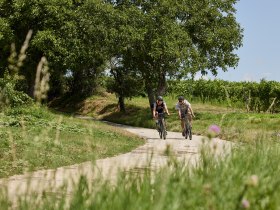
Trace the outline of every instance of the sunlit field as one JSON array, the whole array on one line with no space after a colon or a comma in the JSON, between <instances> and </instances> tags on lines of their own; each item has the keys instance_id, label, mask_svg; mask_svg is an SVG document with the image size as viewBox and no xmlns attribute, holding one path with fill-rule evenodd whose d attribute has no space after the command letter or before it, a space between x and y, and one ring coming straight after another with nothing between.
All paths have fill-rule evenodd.
<instances>
[{"instance_id":1,"label":"sunlit field","mask_svg":"<svg viewBox=\"0 0 280 210\"><path fill-rule=\"evenodd\" d=\"M31 106L26 107L10 109L0 115L0 177L5 177L16 174L20 174L26 171L50 168L55 168L98 159L112 156L130 151L140 145L144 144L143 140L131 134L97 121L77 119L69 115L55 114L43 107Z\"/></svg>"},{"instance_id":2,"label":"sunlit field","mask_svg":"<svg viewBox=\"0 0 280 210\"><path fill-rule=\"evenodd\" d=\"M199 135L206 135L210 125L215 124L221 127L221 132L218 136L223 139L233 141L250 142L259 137L263 137L269 140L277 140L280 132L279 124L280 122L280 114L262 113L247 112L245 109L235 108L230 108L225 104L219 104L203 103L195 101L194 102L190 101L195 114L195 117L193 121L193 133ZM148 99L143 97L137 97L127 101L126 106L127 112L125 113L115 112L117 105L117 99L113 96L111 96L110 100L107 100L108 111L106 115L102 115L103 118L114 122L142 127L153 128L155 127L150 110ZM164 97L164 99L171 115L166 117L167 123L167 130L179 132L181 128L177 113L175 109L175 105L177 102L177 98L173 97ZM111 105L115 103L115 107Z\"/></svg>"}]
</instances>

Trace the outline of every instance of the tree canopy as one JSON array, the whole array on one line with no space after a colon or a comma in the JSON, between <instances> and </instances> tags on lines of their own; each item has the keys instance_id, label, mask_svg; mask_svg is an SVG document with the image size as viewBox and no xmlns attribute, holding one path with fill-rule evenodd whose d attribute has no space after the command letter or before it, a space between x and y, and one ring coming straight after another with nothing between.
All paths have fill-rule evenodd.
<instances>
[{"instance_id":1,"label":"tree canopy","mask_svg":"<svg viewBox=\"0 0 280 210\"><path fill-rule=\"evenodd\" d=\"M48 60L51 74L49 95L51 98L69 92L80 95L90 95L95 91L104 74L110 72L115 82L115 90L125 94L120 97L130 97L140 92L123 83L118 82L120 76L128 76L127 83L133 81L133 75L143 83L138 87L143 87L149 98L151 104L156 95L165 93L167 86L167 78L186 78L198 72L205 73L209 72L216 75L219 68L225 71L230 67L236 67L238 63L238 57L235 52L242 44L242 29L235 17L235 5L238 0L96 0L0 0L0 53L1 57L0 68L2 77L6 68L10 45L13 41L19 49L27 32L32 28L33 34L28 51L28 58L21 70L21 74L25 76L25 82L20 88L31 95L34 88L35 69L37 64L42 56L46 56ZM111 69L109 64L111 60L118 57L119 64L118 68ZM122 89L127 91L118 91Z\"/></svg>"}]
</instances>

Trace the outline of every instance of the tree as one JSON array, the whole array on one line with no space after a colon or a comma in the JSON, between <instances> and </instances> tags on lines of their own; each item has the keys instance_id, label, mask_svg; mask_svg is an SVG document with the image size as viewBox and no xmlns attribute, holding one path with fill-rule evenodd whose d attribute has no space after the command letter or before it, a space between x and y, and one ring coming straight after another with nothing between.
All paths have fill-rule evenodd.
<instances>
[{"instance_id":1,"label":"tree","mask_svg":"<svg viewBox=\"0 0 280 210\"><path fill-rule=\"evenodd\" d=\"M71 65L72 77L70 91L73 93L78 93L87 96L93 94L98 84L98 80L105 70L107 61L110 59L109 52L109 43L111 31L110 22L112 19L111 15L112 11L112 6L100 0L87 0L80 4L76 12L76 27L77 25L76 43L72 43L73 48L71 53L72 67Z\"/></svg>"},{"instance_id":2,"label":"tree","mask_svg":"<svg viewBox=\"0 0 280 210\"><path fill-rule=\"evenodd\" d=\"M150 103L153 103L156 94L164 94L167 85L166 78L171 77L181 78L200 71L204 74L209 70L215 75L219 67L226 71L228 67L235 67L238 62L238 56L233 52L241 46L242 36L242 30L234 17L236 0L180 0L175 2L172 0L136 1L130 0L110 1L116 9L125 13L133 9L139 11L129 18L135 20L134 22L130 21L133 27L144 33L140 33L141 37L130 44L126 51L121 51L123 58L124 68L132 69L142 75L149 98Z\"/></svg>"},{"instance_id":3,"label":"tree","mask_svg":"<svg viewBox=\"0 0 280 210\"><path fill-rule=\"evenodd\" d=\"M6 0L0 0L0 15L1 13L0 20L0 56L6 59L1 59L0 62L0 77L4 77L4 73L8 64L8 58L10 54L10 47L14 36L13 31L11 28L9 18L10 12L9 14L10 8L9 2Z\"/></svg>"},{"instance_id":4,"label":"tree","mask_svg":"<svg viewBox=\"0 0 280 210\"><path fill-rule=\"evenodd\" d=\"M123 67L118 61L120 61L120 58L112 58L110 64L110 72L113 78L113 80L109 80L108 85L108 90L113 92L117 94L118 100L118 105L121 112L125 112L126 111L125 104L124 102L125 98L130 98L134 96L140 95L143 91L143 83L141 79L140 75L134 74L135 73L131 70Z\"/></svg>"},{"instance_id":5,"label":"tree","mask_svg":"<svg viewBox=\"0 0 280 210\"><path fill-rule=\"evenodd\" d=\"M26 83L25 87L25 91L32 95L34 88L35 70L37 64L42 56L46 56L49 62L50 72L51 76L50 81L51 88L49 92L49 97L54 97L63 94L66 90L76 94L85 95L89 95L93 93L97 84L96 80L103 71L105 62L109 59L106 53L106 44L103 38L108 33L106 27L107 10L111 8L110 4L105 4L100 0L77 1L67 0L16 0L14 1L2 0L0 6L0 11L5 11L9 28L14 34L12 41L18 46L24 39L23 35L30 29L34 31L28 52L28 56L25 67L24 65L20 72L25 76ZM3 47L0 40L0 49L7 53L6 58L0 58L5 61L8 56L8 50Z\"/></svg>"},{"instance_id":6,"label":"tree","mask_svg":"<svg viewBox=\"0 0 280 210\"><path fill-rule=\"evenodd\" d=\"M25 76L26 84L21 86L26 92L33 93L36 66L42 56L47 56L50 69L50 96L54 97L63 94L66 89L72 93L86 96L92 94L95 90L100 77L106 69L106 63L113 58L121 58L121 68L116 68L110 72L117 78L127 75L137 75L137 79L142 80L150 102L153 103L156 95L163 95L167 88L167 78L185 78L198 72L217 74L217 69L220 68L226 71L228 67L235 67L238 63L238 58L234 51L242 45L242 30L235 18L235 10L234 6L237 0L129 0L18 0L11 1L7 0L0 0L0 9L1 13L0 24L0 40L1 60L7 60L9 53L6 40L9 36L18 48L24 39L24 35L29 29L33 29L33 35L28 52L26 63L20 71ZM136 92L123 83L125 91L130 91L128 98ZM1 74L3 75L5 65L0 63Z\"/></svg>"},{"instance_id":7,"label":"tree","mask_svg":"<svg viewBox=\"0 0 280 210\"><path fill-rule=\"evenodd\" d=\"M13 33L13 37L11 41L15 44L18 49L25 38L25 34L31 29L33 30L33 36L27 53L28 55L25 65L21 68L20 73L25 76L26 83L21 85L23 90L31 95L33 95L35 77L35 69L42 56L47 56L51 70L52 79L55 76L64 74L67 68L65 65L68 51L67 46L67 37L65 32L70 29L69 22L71 22L72 6L72 1L68 0L44 0L40 1L36 0L17 0L13 1L3 0L4 4L0 5L0 10L3 11L9 23L9 27ZM57 84L52 86L53 89L58 89L62 87ZM5 55L7 50L3 49L1 44L0 48ZM2 61L8 58L2 57ZM10 43L6 39L6 43Z\"/></svg>"}]
</instances>

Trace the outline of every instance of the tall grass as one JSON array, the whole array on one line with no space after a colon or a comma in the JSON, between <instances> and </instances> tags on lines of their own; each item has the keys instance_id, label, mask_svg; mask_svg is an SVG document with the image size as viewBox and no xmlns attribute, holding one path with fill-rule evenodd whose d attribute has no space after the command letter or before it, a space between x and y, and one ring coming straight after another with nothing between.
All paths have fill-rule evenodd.
<instances>
[{"instance_id":1,"label":"tall grass","mask_svg":"<svg viewBox=\"0 0 280 210\"><path fill-rule=\"evenodd\" d=\"M235 210L239 209L270 210L279 209L280 203L279 197L280 193L279 187L280 181L279 175L280 147L279 143L266 142L265 139L259 139L253 143L255 144L238 146L229 155L218 158L214 156L206 146L201 150L201 158L196 167L192 167L183 162L177 162L171 157L168 165L155 173L153 173L147 169L144 174L120 173L118 181L115 185L103 181L91 182L87 181L83 176L67 203L67 193L63 189L52 196L45 196L40 198L40 202L35 202L36 196L27 199L18 206L19 209L75 209L122 210L126 209L141 210L169 210L196 209ZM5 199L5 195L2 193L1 202L4 209L8 209L9 205Z\"/></svg>"}]
</instances>

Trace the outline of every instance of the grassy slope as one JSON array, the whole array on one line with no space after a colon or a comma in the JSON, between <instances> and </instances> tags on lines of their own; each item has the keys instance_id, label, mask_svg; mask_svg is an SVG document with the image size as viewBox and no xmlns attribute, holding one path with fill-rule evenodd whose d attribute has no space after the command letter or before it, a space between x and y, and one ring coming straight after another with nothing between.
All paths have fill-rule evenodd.
<instances>
[{"instance_id":1,"label":"grassy slope","mask_svg":"<svg viewBox=\"0 0 280 210\"><path fill-rule=\"evenodd\" d=\"M0 177L3 177L21 173L27 168L30 170L35 170L45 168L55 168L60 166L69 165L86 161L112 156L130 151L134 148L144 143L143 140L126 132L118 130L113 127L97 121L88 121L76 119L70 116L52 113L44 108L34 107L24 108L10 110L5 114L0 114Z\"/></svg>"},{"instance_id":2,"label":"grassy slope","mask_svg":"<svg viewBox=\"0 0 280 210\"><path fill-rule=\"evenodd\" d=\"M260 136L264 136L270 139L278 139L277 135L280 131L279 127L280 121L280 114L251 113L247 113L243 110L230 108L220 105L213 105L194 102L192 106L195 113L196 117L193 123L193 132L198 135L206 135L208 131L208 127L213 124L216 124L220 126L222 130L219 136L220 138L235 141L251 141ZM116 106L117 108L116 98L112 95L107 95L106 98L97 96L87 99L86 101L79 105L76 111L82 114L90 115L99 118L119 123L137 126L141 127L154 128L154 123L151 118L151 114L147 98L135 98L126 101L127 112L125 114L117 111ZM170 97L166 97L165 100L169 108L171 114L167 119L168 124L167 125L169 131L180 131L180 123L178 119L176 110L175 109L176 99Z\"/></svg>"}]
</instances>

